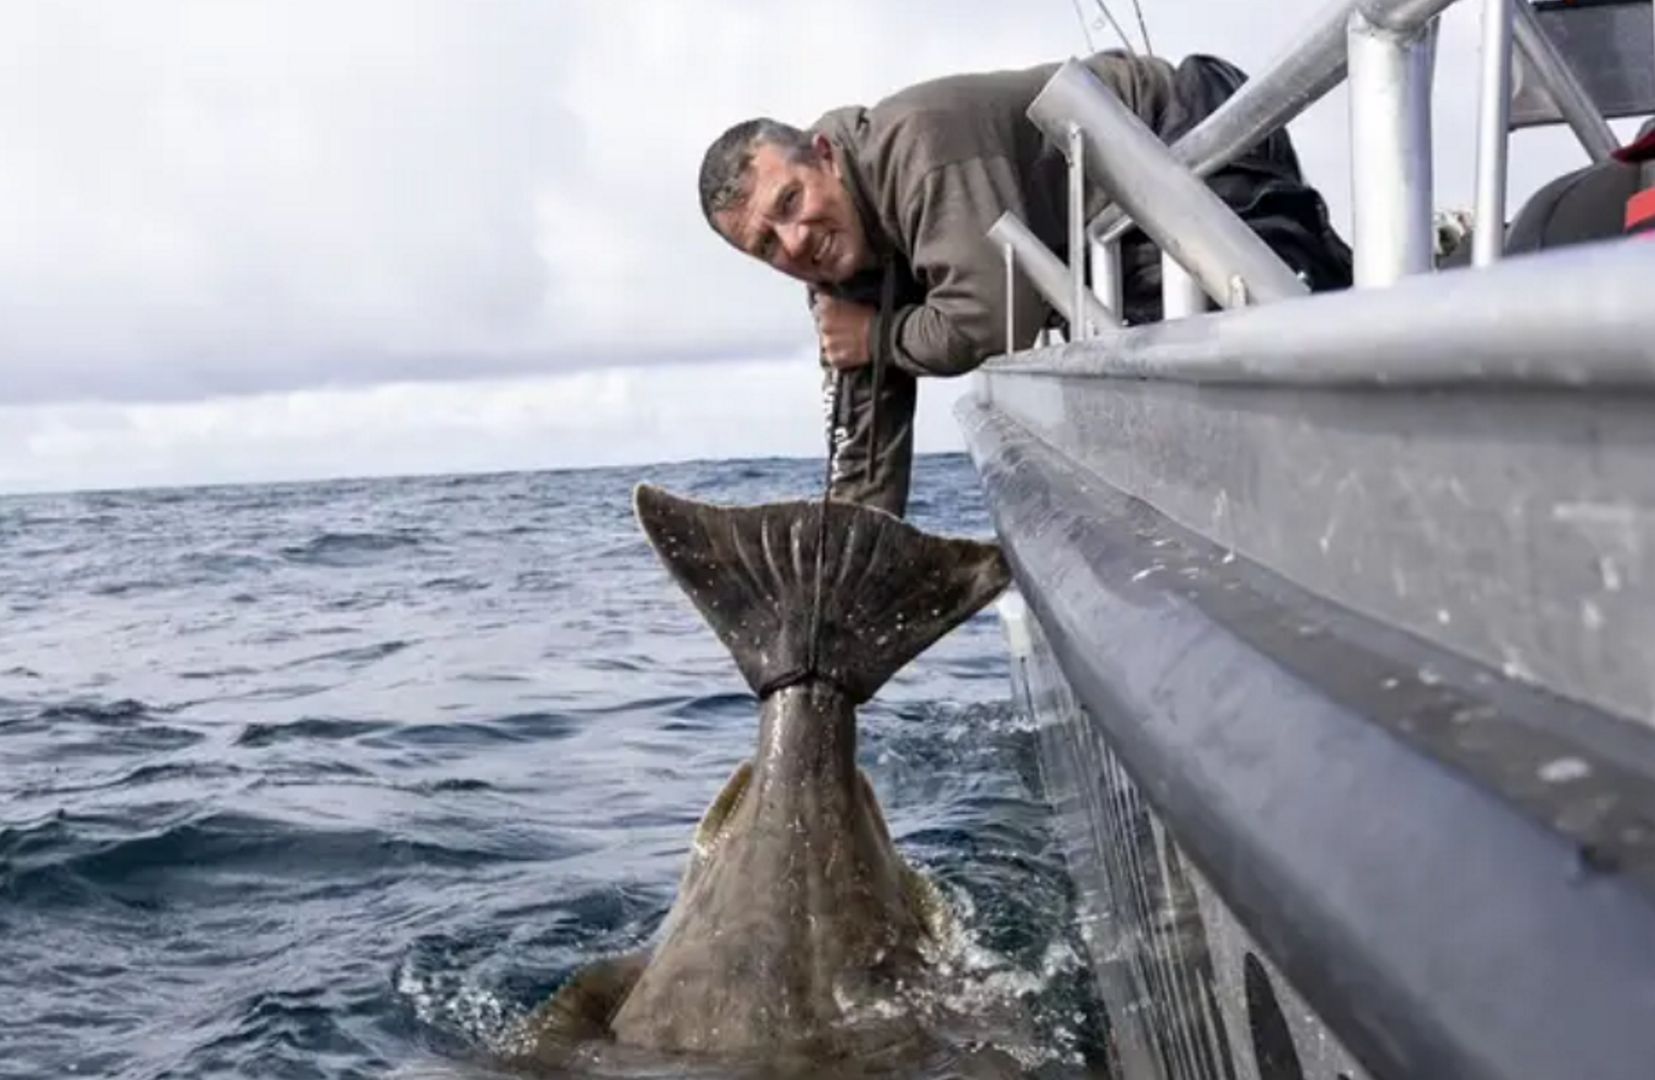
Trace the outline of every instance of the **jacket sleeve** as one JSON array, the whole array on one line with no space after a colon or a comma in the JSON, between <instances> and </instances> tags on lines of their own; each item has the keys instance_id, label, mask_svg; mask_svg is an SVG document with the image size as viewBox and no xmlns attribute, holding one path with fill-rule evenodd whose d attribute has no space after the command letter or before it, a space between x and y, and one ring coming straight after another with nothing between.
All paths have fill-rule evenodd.
<instances>
[{"instance_id":1,"label":"jacket sleeve","mask_svg":"<svg viewBox=\"0 0 1655 1080\"><path fill-rule=\"evenodd\" d=\"M915 379L904 371L890 366L882 373L876 420L871 367L863 366L848 374L844 382L847 398L840 406L839 420L831 432L833 456L830 490L831 498L873 506L901 517L906 511L913 451L913 427L916 397ZM837 372L827 367L824 371L824 400L831 408Z\"/></svg>"},{"instance_id":2,"label":"jacket sleeve","mask_svg":"<svg viewBox=\"0 0 1655 1080\"><path fill-rule=\"evenodd\" d=\"M947 376L963 374L1006 349L1006 283L1003 251L985 235L1002 213L1009 210L1026 220L1022 195L1011 163L1003 157L969 159L938 167L923 177L909 204L916 208L904 225L910 244L910 261L914 274L925 289L925 300L894 312L893 362L913 376ZM1028 348L1046 318L1049 308L1024 275L1016 274L1015 349Z\"/></svg>"}]
</instances>

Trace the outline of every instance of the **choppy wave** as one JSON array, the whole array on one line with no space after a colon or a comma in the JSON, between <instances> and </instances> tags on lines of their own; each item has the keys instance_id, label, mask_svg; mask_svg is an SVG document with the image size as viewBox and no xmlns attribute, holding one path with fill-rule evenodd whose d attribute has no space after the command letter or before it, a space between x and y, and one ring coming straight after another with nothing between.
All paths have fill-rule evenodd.
<instances>
[{"instance_id":1,"label":"choppy wave","mask_svg":"<svg viewBox=\"0 0 1655 1080\"><path fill-rule=\"evenodd\" d=\"M419 535L398 533L364 532L334 532L328 531L315 536L300 544L283 546L279 553L289 561L300 564L336 567L351 567L375 560L391 553L421 547L422 539Z\"/></svg>"},{"instance_id":2,"label":"choppy wave","mask_svg":"<svg viewBox=\"0 0 1655 1080\"><path fill-rule=\"evenodd\" d=\"M693 824L755 739L755 706L722 648L663 574L630 521L630 489L643 472L610 470L0 499L0 591L9 612L0 667L0 994L7 1027L0 1076L251 1077L482 1076L513 1026L584 963L646 945L671 903ZM976 619L902 674L865 711L861 753L902 850L940 884L959 916L934 997L908 1003L948 1033L952 1049L889 1075L951 1076L976 1046L1044 1076L1078 1071L1097 1029L1074 943L1067 889L1034 790L1032 735L1007 707L1003 651L992 619ZM814 494L819 463L753 462L650 470L648 479L726 503ZM961 458L925 460L916 483L924 523L946 530L986 531L968 465ZM677 1075L634 1060L615 1067L625 1076Z\"/></svg>"},{"instance_id":3,"label":"choppy wave","mask_svg":"<svg viewBox=\"0 0 1655 1080\"><path fill-rule=\"evenodd\" d=\"M468 872L505 863L556 861L579 851L574 838L531 840L521 837L477 845L456 834L448 842L374 829L320 827L267 818L221 812L128 831L109 819L62 815L32 825L0 830L0 892L18 905L39 907L72 898L83 903L110 900L152 908L181 906L192 908L249 892L281 892L296 884L302 892L324 879L333 887L373 881L392 874Z\"/></svg>"},{"instance_id":4,"label":"choppy wave","mask_svg":"<svg viewBox=\"0 0 1655 1080\"><path fill-rule=\"evenodd\" d=\"M289 723L255 723L245 726L235 740L237 746L261 748L288 742L327 742L352 740L364 735L381 732L388 726L383 722L325 717L302 717Z\"/></svg>"}]
</instances>

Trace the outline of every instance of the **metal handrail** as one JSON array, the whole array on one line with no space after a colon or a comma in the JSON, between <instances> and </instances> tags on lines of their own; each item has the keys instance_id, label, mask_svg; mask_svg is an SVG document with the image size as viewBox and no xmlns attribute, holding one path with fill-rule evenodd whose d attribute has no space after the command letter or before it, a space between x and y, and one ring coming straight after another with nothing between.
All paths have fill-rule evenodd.
<instances>
[{"instance_id":1,"label":"metal handrail","mask_svg":"<svg viewBox=\"0 0 1655 1080\"><path fill-rule=\"evenodd\" d=\"M1455 0L1335 0L1313 17L1277 61L1246 81L1228 100L1175 143L1171 151L1199 177L1205 178L1290 121L1345 80L1346 72L1346 33L1352 14L1361 13L1370 23L1398 33L1417 28L1449 6ZM1094 218L1088 227L1093 235L1103 239L1117 238L1133 225L1119 207L1111 206Z\"/></svg>"},{"instance_id":2,"label":"metal handrail","mask_svg":"<svg viewBox=\"0 0 1655 1080\"><path fill-rule=\"evenodd\" d=\"M1355 284L1388 287L1406 276L1431 270L1436 262L1432 213L1431 95L1437 18L1454 0L1341 0L1328 7L1287 55L1258 79L1245 83L1223 105L1170 149L1089 69L1073 59L1060 67L1028 108L1028 115L1068 157L1068 299L1059 302L1049 281L1039 289L1057 309L1081 313L1070 320L1072 340L1084 340L1101 323L1085 318L1088 247L1107 253L1113 266L1121 235L1135 223L1163 252L1163 314L1168 318L1199 314L1206 306L1190 281L1227 309L1304 295L1309 289L1201 180L1337 84L1342 70L1351 80L1352 177L1355 233ZM1504 240L1512 49L1521 47L1594 160L1606 158L1615 146L1614 136L1562 57L1542 31L1527 0L1486 0L1477 155L1475 265L1483 268L1498 260ZM1084 220L1084 182L1089 165L1116 201L1090 222ZM1007 247L1008 351L1012 342L1015 259ZM1050 272L1053 256L1038 241L1031 267ZM1092 275L1105 293L1118 289L1118 279L1105 267Z\"/></svg>"},{"instance_id":3,"label":"metal handrail","mask_svg":"<svg viewBox=\"0 0 1655 1080\"><path fill-rule=\"evenodd\" d=\"M1352 14L1347 36L1350 95L1354 276L1357 286L1388 286L1405 275L1431 270L1434 253L1431 201L1433 186L1431 93L1434 75L1436 23L1428 21L1403 30L1375 23L1359 10Z\"/></svg>"},{"instance_id":4,"label":"metal handrail","mask_svg":"<svg viewBox=\"0 0 1655 1080\"><path fill-rule=\"evenodd\" d=\"M1015 266L1021 267L1030 282L1046 301L1073 329L1077 324L1073 312L1071 286L1068 267L1013 212L1007 211L988 229L988 238L1012 254ZM1099 327L1121 327L1121 320L1091 293L1084 293L1085 319ZM1007 315L1008 323L1008 341L1013 340L1011 303L1008 293Z\"/></svg>"},{"instance_id":5,"label":"metal handrail","mask_svg":"<svg viewBox=\"0 0 1655 1080\"><path fill-rule=\"evenodd\" d=\"M1479 456L1466 487L1501 470L1546 474L1485 456L1488 440L1461 443L1462 410L1489 408L1531 442L1536 398L1556 405L1568 455L1593 465L1559 472L1531 507L1588 492L1616 527L1637 505L1599 480L1606 448L1638 450L1595 431L1577 439L1578 410L1655 394L1655 245L1626 239L1495 263L1503 240L1511 49L1540 50L1547 86L1580 87L1553 49L1522 44L1534 17L1525 0L1487 0L1478 144L1477 268L1432 274L1430 95L1436 17L1452 0L1344 0L1312 25L1298 48L1170 150L1083 64L1064 64L1027 113L1069 156L1069 267L1008 214L991 233L1006 249L1009 344L1017 258L1054 308L1078 307L1086 269L1081 227L1092 230L1095 287L1113 291L1121 226L1082 220L1085 169L1118 201L1117 221L1137 225L1163 250L1163 320L1082 340L988 362L960 413L1002 540L1077 699L1146 791L1259 953L1280 964L1303 998L1298 1013L1327 1027L1374 1074L1500 1078L1533 1075L1642 1076L1651 1031L1636 1007L1649 983L1651 862L1637 881L1616 869L1588 890L1561 868L1570 853L1600 848L1563 825L1573 808L1541 807L1538 822L1513 810L1538 775L1531 762L1473 772L1433 701L1394 705L1398 679L1358 674L1368 645L1335 656L1305 598L1348 614L1406 588L1396 569L1425 543L1450 553L1429 580L1449 587L1479 558L1501 573L1531 548L1554 550L1541 525L1493 552L1477 542L1511 526L1498 512L1515 496L1504 490L1464 504L1475 529L1416 530L1412 511L1393 536L1357 539L1328 559L1334 528L1366 533L1453 457ZM1330 88L1348 68L1351 79L1358 285L1377 285L1270 304L1308 290L1202 180ZM1533 966L1577 980L1557 1038L1530 1023L1545 996L1475 995L1511 965L1509 933L1464 936L1454 919L1470 895L1512 926L1566 925L1578 932ZM1442 819L1480 830L1464 850L1493 854L1440 890L1408 887L1374 919L1371 881L1386 880L1394 854ZM1417 764L1418 820L1381 833L1334 827L1309 857L1296 828L1306 821L1378 821L1346 798L1352 777L1371 785L1375 807L1390 808L1405 738L1436 728ZM1514 686L1517 657L1500 634L1431 638L1438 588L1412 607L1375 607L1388 642L1416 633L1446 655L1503 655ZM1435 624L1505 626L1499 617L1531 609L1483 603L1482 571L1463 588L1473 618L1437 607ZM1605 144L1589 99L1553 93L1580 137ZM1561 665L1535 698L1538 722L1589 670ZM1164 674L1187 662L1191 641L1205 649L1203 676L1187 694ZM1574 578L1540 599L1573 619ZM1437 654L1430 667L1407 657L1397 669L1438 686ZM1597 655L1602 612L1586 606L1585 647ZM1429 428L1385 426L1419 409L1434 413ZM1455 972L1475 974L1441 985L1445 944ZM1235 310L1207 315L1203 290ZM1293 627L1323 642L1299 653ZM1239 768L1230 734L1251 738ZM1289 498L1254 499L1253 489L1296 492ZM1171 564L1162 547L1201 554ZM1518 746L1543 726L1523 720ZM1230 692L1249 673L1256 690ZM1260 807L1283 811L1261 825Z\"/></svg>"},{"instance_id":6,"label":"metal handrail","mask_svg":"<svg viewBox=\"0 0 1655 1080\"><path fill-rule=\"evenodd\" d=\"M1655 305L1649 302L1648 282L1655 281L1655 244L1627 240L1555 250L1505 261L1485 270L1463 269L1407 278L1391 288L1320 293L1301 301L1132 327L1084 345L990 362L986 369L994 375L1061 375L1235 384L1364 385L1391 389L1476 384L1565 389L1655 387Z\"/></svg>"},{"instance_id":7,"label":"metal handrail","mask_svg":"<svg viewBox=\"0 0 1655 1080\"><path fill-rule=\"evenodd\" d=\"M1473 264L1482 268L1496 262L1503 253L1512 76L1513 0L1484 0L1474 212ZM1481 227L1486 223L1498 223L1498 227Z\"/></svg>"},{"instance_id":8,"label":"metal handrail","mask_svg":"<svg viewBox=\"0 0 1655 1080\"><path fill-rule=\"evenodd\" d=\"M1071 60L1061 67L1029 107L1028 114L1050 137L1066 141L1073 126L1084 131L1085 163L1163 249L1200 280L1206 292L1226 308L1302 296L1309 290L1294 273L1214 192L1174 159L1164 143L1084 64Z\"/></svg>"},{"instance_id":9,"label":"metal handrail","mask_svg":"<svg viewBox=\"0 0 1655 1080\"><path fill-rule=\"evenodd\" d=\"M1515 0L1513 33L1516 43L1541 79L1557 108L1593 161L1606 161L1619 145L1616 137L1567 62L1543 30L1533 10L1525 0Z\"/></svg>"},{"instance_id":10,"label":"metal handrail","mask_svg":"<svg viewBox=\"0 0 1655 1080\"><path fill-rule=\"evenodd\" d=\"M1200 178L1210 176L1275 130L1289 122L1346 79L1346 30L1352 14L1359 14L1375 26L1400 33L1419 28L1450 6L1455 0L1335 0L1310 20L1280 58L1243 84L1228 100L1171 146L1174 156ZM1615 138L1576 76L1549 41L1524 0L1516 2L1516 40L1592 159L1603 160L1615 147ZM1118 206L1107 207L1091 220L1087 230L1099 240L1117 239L1133 226L1130 217Z\"/></svg>"}]
</instances>

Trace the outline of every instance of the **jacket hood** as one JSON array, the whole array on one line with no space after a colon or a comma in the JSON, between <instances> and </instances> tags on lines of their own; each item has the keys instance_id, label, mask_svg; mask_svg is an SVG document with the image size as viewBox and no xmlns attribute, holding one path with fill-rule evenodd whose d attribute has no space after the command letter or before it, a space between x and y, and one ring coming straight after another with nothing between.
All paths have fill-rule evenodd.
<instances>
[{"instance_id":1,"label":"jacket hood","mask_svg":"<svg viewBox=\"0 0 1655 1080\"><path fill-rule=\"evenodd\" d=\"M887 233L870 195L871 185L862 153L868 130L867 108L859 106L850 106L831 110L811 125L810 132L824 134L833 145L841 163L841 177L857 212L870 250L879 257L893 253L896 247Z\"/></svg>"}]
</instances>

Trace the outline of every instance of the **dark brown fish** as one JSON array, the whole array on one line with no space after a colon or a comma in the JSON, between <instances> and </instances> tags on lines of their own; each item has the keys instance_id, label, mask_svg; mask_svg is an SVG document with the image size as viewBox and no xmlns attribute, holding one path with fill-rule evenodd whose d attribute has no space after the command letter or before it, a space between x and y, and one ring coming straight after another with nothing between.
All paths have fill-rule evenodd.
<instances>
[{"instance_id":1,"label":"dark brown fish","mask_svg":"<svg viewBox=\"0 0 1655 1080\"><path fill-rule=\"evenodd\" d=\"M856 708L915 656L991 600L1010 580L1006 565L995 545L931 536L882 511L841 503L822 503L800 502L729 508L704 505L641 485L634 496L638 519L659 556L722 640L760 700L758 750L738 769L701 821L676 901L650 954L602 962L578 974L538 1015L529 1037L542 1061L573 1038L595 1038L658 1050L734 1054L843 1045L854 1031L886 1021L904 986L924 977L924 956L941 910L931 886L897 854L868 779L856 768Z\"/></svg>"}]
</instances>

